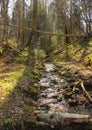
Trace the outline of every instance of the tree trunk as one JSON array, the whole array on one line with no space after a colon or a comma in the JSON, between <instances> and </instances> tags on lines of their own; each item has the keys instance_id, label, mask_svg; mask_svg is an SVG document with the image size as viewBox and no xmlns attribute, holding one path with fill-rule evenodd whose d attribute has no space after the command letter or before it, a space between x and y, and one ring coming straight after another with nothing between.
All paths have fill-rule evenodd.
<instances>
[{"instance_id":1,"label":"tree trunk","mask_svg":"<svg viewBox=\"0 0 92 130\"><path fill-rule=\"evenodd\" d=\"M73 22L72 19L73 21L72 12L72 0L70 0L70 34L74 33L73 32Z\"/></svg>"},{"instance_id":2,"label":"tree trunk","mask_svg":"<svg viewBox=\"0 0 92 130\"><path fill-rule=\"evenodd\" d=\"M36 28L37 18L37 9L38 1L37 0L33 0L33 11L32 24L32 30L30 35L29 40L28 42L29 46L30 49L34 49L35 44L34 41L35 32L34 29Z\"/></svg>"}]
</instances>

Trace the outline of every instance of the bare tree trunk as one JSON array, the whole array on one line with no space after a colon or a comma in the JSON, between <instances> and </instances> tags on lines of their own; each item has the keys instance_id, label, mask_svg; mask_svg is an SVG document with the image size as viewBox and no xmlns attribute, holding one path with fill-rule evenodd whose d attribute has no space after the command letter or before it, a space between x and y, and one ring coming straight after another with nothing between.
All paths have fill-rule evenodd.
<instances>
[{"instance_id":1,"label":"bare tree trunk","mask_svg":"<svg viewBox=\"0 0 92 130\"><path fill-rule=\"evenodd\" d=\"M73 32L73 23L72 10L72 0L70 0L70 34L74 33Z\"/></svg>"},{"instance_id":2,"label":"bare tree trunk","mask_svg":"<svg viewBox=\"0 0 92 130\"><path fill-rule=\"evenodd\" d=\"M8 37L8 27L7 29L8 21L8 8L9 0L3 1L5 0L2 1L3 5L3 11L4 9L3 15L3 20L5 21L3 21L5 25L3 31L3 41L5 41L7 45Z\"/></svg>"},{"instance_id":3,"label":"bare tree trunk","mask_svg":"<svg viewBox=\"0 0 92 130\"><path fill-rule=\"evenodd\" d=\"M23 0L23 22L22 26L24 26L25 13L25 0ZM23 31L23 36L22 34L23 42L22 40L23 43L23 47L24 45L25 37L24 39L25 35L24 30Z\"/></svg>"},{"instance_id":4,"label":"bare tree trunk","mask_svg":"<svg viewBox=\"0 0 92 130\"><path fill-rule=\"evenodd\" d=\"M34 29L36 28L37 18L37 10L38 0L33 0L33 11L32 24L32 29L29 40L29 47L30 49L34 49L35 44L34 41L35 33Z\"/></svg>"},{"instance_id":5,"label":"bare tree trunk","mask_svg":"<svg viewBox=\"0 0 92 130\"><path fill-rule=\"evenodd\" d=\"M91 8L89 4L88 7L88 11L89 21L88 19L89 27L89 33L91 30Z\"/></svg>"},{"instance_id":6,"label":"bare tree trunk","mask_svg":"<svg viewBox=\"0 0 92 130\"><path fill-rule=\"evenodd\" d=\"M18 7L17 11L18 9L17 14L17 23L19 27L18 31L17 32L17 38L16 42L18 43L20 38L20 8L18 5ZM18 3L20 6L19 2L21 1L18 1ZM19 47L19 44L18 45Z\"/></svg>"},{"instance_id":7,"label":"bare tree trunk","mask_svg":"<svg viewBox=\"0 0 92 130\"><path fill-rule=\"evenodd\" d=\"M33 16L32 16L32 30L28 41L28 45L29 45L28 65L32 64L32 63L34 63L35 55L34 55L33 49L35 48L35 28L36 28L36 24L37 24L37 5L38 5L38 0L33 0ZM32 53L32 54L31 53ZM31 55L32 55L32 56Z\"/></svg>"},{"instance_id":8,"label":"bare tree trunk","mask_svg":"<svg viewBox=\"0 0 92 130\"><path fill-rule=\"evenodd\" d=\"M88 36L88 21L87 10L86 11L86 33Z\"/></svg>"}]
</instances>

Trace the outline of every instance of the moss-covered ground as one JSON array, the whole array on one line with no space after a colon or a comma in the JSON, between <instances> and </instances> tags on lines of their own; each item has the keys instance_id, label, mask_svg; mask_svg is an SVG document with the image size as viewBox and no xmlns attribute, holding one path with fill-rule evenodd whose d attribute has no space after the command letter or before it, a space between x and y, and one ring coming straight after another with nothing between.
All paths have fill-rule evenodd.
<instances>
[{"instance_id":1,"label":"moss-covered ground","mask_svg":"<svg viewBox=\"0 0 92 130\"><path fill-rule=\"evenodd\" d=\"M53 61L57 63L57 62L64 61L79 62L83 63L83 64L88 66L92 66L92 33L87 37L78 39L78 40L71 43L63 44L65 43L55 44L56 43L55 38L52 46L56 49L54 49L52 53L52 51L50 52L50 56Z\"/></svg>"},{"instance_id":2,"label":"moss-covered ground","mask_svg":"<svg viewBox=\"0 0 92 130\"><path fill-rule=\"evenodd\" d=\"M34 67L30 67L23 64L15 63L5 63L2 59L0 62L0 129L2 125L3 126L10 124L8 125L10 126L11 124L12 128L18 123L23 125L23 121L34 123L36 123L36 118L34 114L33 113L36 103L34 99L35 99L35 97L38 92L37 88L35 86L34 88L34 83L36 83L38 81L41 74L40 71L39 71L42 66L40 65L35 65Z\"/></svg>"}]
</instances>

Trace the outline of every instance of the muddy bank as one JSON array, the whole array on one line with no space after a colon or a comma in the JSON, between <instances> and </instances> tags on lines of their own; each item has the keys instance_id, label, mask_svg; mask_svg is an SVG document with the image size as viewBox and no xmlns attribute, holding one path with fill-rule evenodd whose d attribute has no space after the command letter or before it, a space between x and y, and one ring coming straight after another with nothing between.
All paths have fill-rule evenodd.
<instances>
[{"instance_id":1,"label":"muddy bank","mask_svg":"<svg viewBox=\"0 0 92 130\"><path fill-rule=\"evenodd\" d=\"M41 123L37 125L37 124L26 123L26 122L23 124L17 124L16 126L12 125L14 126L10 125L10 124L3 127L0 127L0 130L44 130L42 129L47 130L92 130L92 124L90 124L84 123L86 124L76 123L78 122L75 123L71 122L73 123L66 125L64 125L60 126L62 125L54 126L49 124L48 126L45 122L45 124Z\"/></svg>"}]
</instances>

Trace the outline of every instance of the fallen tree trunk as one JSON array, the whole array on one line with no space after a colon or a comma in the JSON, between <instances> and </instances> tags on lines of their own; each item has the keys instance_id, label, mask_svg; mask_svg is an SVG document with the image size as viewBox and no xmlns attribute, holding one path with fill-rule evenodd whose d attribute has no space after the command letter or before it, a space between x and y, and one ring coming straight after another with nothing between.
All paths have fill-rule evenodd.
<instances>
[{"instance_id":1,"label":"fallen tree trunk","mask_svg":"<svg viewBox=\"0 0 92 130\"><path fill-rule=\"evenodd\" d=\"M37 116L39 121L44 121L42 122L47 123L51 125L59 125L70 124L72 122L83 123L83 122L87 123L91 121L88 119L90 119L89 115L83 115L79 114L67 113L55 112L51 113L53 112L49 113L39 114Z\"/></svg>"}]
</instances>

